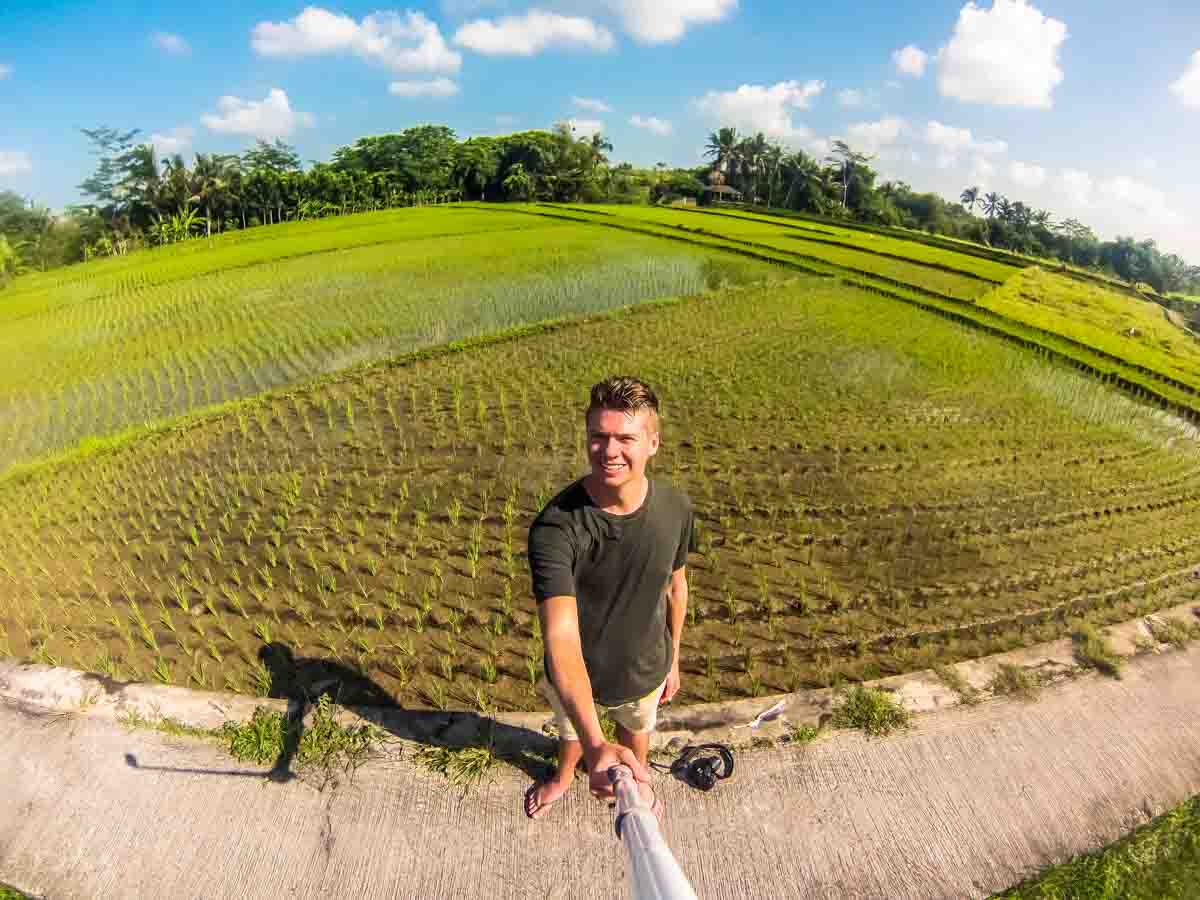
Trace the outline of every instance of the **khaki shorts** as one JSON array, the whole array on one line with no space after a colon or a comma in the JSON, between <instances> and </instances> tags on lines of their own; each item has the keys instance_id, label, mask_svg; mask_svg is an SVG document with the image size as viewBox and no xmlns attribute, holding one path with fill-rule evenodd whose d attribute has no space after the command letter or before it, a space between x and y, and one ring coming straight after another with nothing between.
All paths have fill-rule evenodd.
<instances>
[{"instance_id":1,"label":"khaki shorts","mask_svg":"<svg viewBox=\"0 0 1200 900\"><path fill-rule=\"evenodd\" d=\"M659 700L665 688L666 678L654 691L644 697L619 705L610 707L595 703L596 710L606 710L614 721L632 733L642 733L652 731L656 725ZM554 714L556 726L560 737L565 740L579 740L577 733L562 703L560 694L543 672L535 686L548 701Z\"/></svg>"}]
</instances>

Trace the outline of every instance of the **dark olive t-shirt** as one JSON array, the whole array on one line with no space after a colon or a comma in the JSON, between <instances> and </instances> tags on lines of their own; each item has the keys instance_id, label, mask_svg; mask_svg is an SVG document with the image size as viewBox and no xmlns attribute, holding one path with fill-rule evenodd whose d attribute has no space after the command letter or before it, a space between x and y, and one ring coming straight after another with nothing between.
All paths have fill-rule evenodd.
<instances>
[{"instance_id":1,"label":"dark olive t-shirt","mask_svg":"<svg viewBox=\"0 0 1200 900\"><path fill-rule=\"evenodd\" d=\"M596 702L606 706L619 705L646 696L660 685L672 667L673 645L667 613L666 593L671 574L684 565L693 540L693 507L687 495L667 482L651 478L644 504L628 516L604 512L592 500L580 478L549 501L530 527L527 543L534 595L538 605L554 595L576 596L582 652ZM546 677L551 679L547 655L542 659Z\"/></svg>"}]
</instances>

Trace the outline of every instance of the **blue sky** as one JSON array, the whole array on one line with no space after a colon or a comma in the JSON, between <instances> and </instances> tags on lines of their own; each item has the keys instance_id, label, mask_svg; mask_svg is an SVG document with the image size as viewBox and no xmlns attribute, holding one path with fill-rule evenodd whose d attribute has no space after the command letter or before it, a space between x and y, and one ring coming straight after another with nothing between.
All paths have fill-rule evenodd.
<instances>
[{"instance_id":1,"label":"blue sky","mask_svg":"<svg viewBox=\"0 0 1200 900\"><path fill-rule=\"evenodd\" d=\"M0 185L57 208L80 199L76 186L94 168L81 127L140 128L164 150L232 152L277 135L296 145L303 159L328 159L334 149L359 137L426 122L448 123L463 137L544 126L570 117L581 131L601 127L615 145L614 160L697 165L707 133L725 123L822 156L834 136L874 154L881 174L951 196L973 183L1090 223L1105 237L1124 233L1148 237L1200 264L1200 179L1193 168L1200 132L1200 4L1162 0L975 0L899 0L836 4L783 0L435 0L409 5L206 2L192 5L8 0L0 49Z\"/></svg>"}]
</instances>

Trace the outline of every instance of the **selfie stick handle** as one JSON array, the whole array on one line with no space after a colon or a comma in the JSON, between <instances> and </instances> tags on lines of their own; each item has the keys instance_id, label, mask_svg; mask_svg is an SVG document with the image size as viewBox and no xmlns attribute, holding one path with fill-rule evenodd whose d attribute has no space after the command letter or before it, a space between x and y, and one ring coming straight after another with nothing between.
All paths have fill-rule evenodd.
<instances>
[{"instance_id":1,"label":"selfie stick handle","mask_svg":"<svg viewBox=\"0 0 1200 900\"><path fill-rule=\"evenodd\" d=\"M642 797L630 767L625 765L615 765L608 769L609 782L613 784L617 802L616 831L627 850L627 872L632 900L699 900L661 834L658 821L649 802Z\"/></svg>"}]
</instances>

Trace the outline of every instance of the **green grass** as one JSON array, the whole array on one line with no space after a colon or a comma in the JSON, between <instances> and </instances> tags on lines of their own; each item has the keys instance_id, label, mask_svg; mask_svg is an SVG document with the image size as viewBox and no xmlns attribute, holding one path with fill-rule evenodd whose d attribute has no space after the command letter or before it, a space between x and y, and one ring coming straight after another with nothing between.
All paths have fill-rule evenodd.
<instances>
[{"instance_id":1,"label":"green grass","mask_svg":"<svg viewBox=\"0 0 1200 900\"><path fill-rule=\"evenodd\" d=\"M834 727L859 729L872 736L883 736L908 727L911 719L911 714L887 692L862 685L856 685L840 695L832 715L831 723Z\"/></svg>"},{"instance_id":2,"label":"green grass","mask_svg":"<svg viewBox=\"0 0 1200 900\"><path fill-rule=\"evenodd\" d=\"M1160 643L1168 644L1180 649L1184 648L1190 641L1200 638L1200 623L1183 623L1172 617L1154 617L1147 619L1148 626L1154 639Z\"/></svg>"},{"instance_id":3,"label":"green grass","mask_svg":"<svg viewBox=\"0 0 1200 900\"><path fill-rule=\"evenodd\" d=\"M979 300L979 305L1020 322L1059 333L1132 364L1138 365L1200 388L1200 345L1168 320L1161 306L1149 300L1139 300L1095 284L1080 282L1066 276L1037 269L1029 269Z\"/></svg>"},{"instance_id":4,"label":"green grass","mask_svg":"<svg viewBox=\"0 0 1200 900\"><path fill-rule=\"evenodd\" d=\"M958 695L962 703L966 705L974 705L981 701L981 692L968 683L966 679L953 667L946 665L938 665L933 668L934 673L944 684Z\"/></svg>"},{"instance_id":5,"label":"green grass","mask_svg":"<svg viewBox=\"0 0 1200 900\"><path fill-rule=\"evenodd\" d=\"M1120 678L1124 659L1115 652L1102 633L1090 624L1085 623L1078 626L1072 634L1075 658L1080 664L1098 671L1111 677Z\"/></svg>"},{"instance_id":6,"label":"green grass","mask_svg":"<svg viewBox=\"0 0 1200 900\"><path fill-rule=\"evenodd\" d=\"M315 771L332 778L336 770L350 773L380 749L385 735L379 727L369 723L355 726L344 726L336 721L338 707L323 693L313 705L308 727L297 721L290 721L286 714L261 706L257 707L248 722L227 721L219 729L190 725L172 717L149 717L134 710L120 717L118 722L128 729L148 729L175 736L184 736L214 740L224 745L231 756L241 761L264 765L276 763L286 751L290 751L289 767L298 772Z\"/></svg>"},{"instance_id":7,"label":"green grass","mask_svg":"<svg viewBox=\"0 0 1200 900\"><path fill-rule=\"evenodd\" d=\"M28 900L28 896L12 888L0 883L0 900Z\"/></svg>"},{"instance_id":8,"label":"green grass","mask_svg":"<svg viewBox=\"0 0 1200 900\"><path fill-rule=\"evenodd\" d=\"M992 900L1192 900L1200 889L1200 798L1193 798L1104 849L1053 867L1029 880L996 895Z\"/></svg>"},{"instance_id":9,"label":"green grass","mask_svg":"<svg viewBox=\"0 0 1200 900\"><path fill-rule=\"evenodd\" d=\"M1014 696L1026 701L1034 701L1039 697L1041 688L1041 681L1037 674L1021 666L1008 663L1001 663L998 671L986 687L996 696Z\"/></svg>"}]
</instances>

